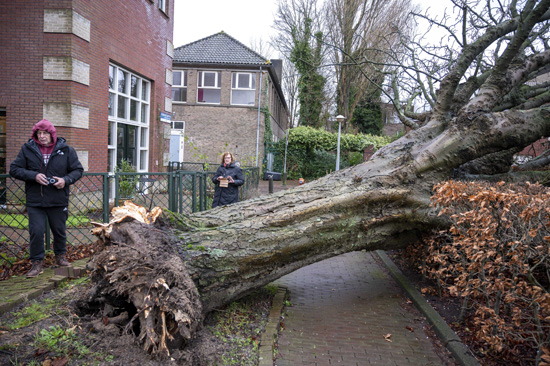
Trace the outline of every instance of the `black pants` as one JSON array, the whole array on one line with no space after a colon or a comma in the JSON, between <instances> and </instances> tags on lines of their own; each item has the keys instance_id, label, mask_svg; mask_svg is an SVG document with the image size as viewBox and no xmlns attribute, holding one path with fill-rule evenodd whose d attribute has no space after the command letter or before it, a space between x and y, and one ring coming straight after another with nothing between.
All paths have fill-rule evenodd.
<instances>
[{"instance_id":1,"label":"black pants","mask_svg":"<svg viewBox=\"0 0 550 366\"><path fill-rule=\"evenodd\" d=\"M30 261L43 260L45 255L45 248L44 243L46 227L46 218L48 219L51 230L53 234L53 249L56 256L66 254L66 223L68 216L68 211L67 207L27 207L29 222L30 246Z\"/></svg>"}]
</instances>

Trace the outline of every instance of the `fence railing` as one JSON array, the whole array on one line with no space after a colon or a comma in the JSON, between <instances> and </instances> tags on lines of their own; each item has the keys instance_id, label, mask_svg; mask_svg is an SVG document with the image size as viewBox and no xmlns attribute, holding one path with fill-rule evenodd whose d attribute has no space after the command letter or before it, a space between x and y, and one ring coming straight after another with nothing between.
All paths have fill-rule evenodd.
<instances>
[{"instance_id":1,"label":"fence railing","mask_svg":"<svg viewBox=\"0 0 550 366\"><path fill-rule=\"evenodd\" d=\"M145 172L135 173L131 172L105 173L85 173L81 179L70 187L69 216L67 223L67 243L71 245L89 244L97 240L90 232L92 222L108 222L110 210L128 200L150 209L157 206L163 209L186 214L210 209L215 188L212 178L216 172L204 171L202 165L179 163L182 165L173 164L173 169L166 173L158 172ZM26 212L24 182L14 179L6 174L0 174L0 265L5 261L11 262L24 258L28 253L28 217ZM241 189L241 200L246 194L247 190L258 187L259 179L259 167L243 168L245 175L245 183ZM46 249L50 250L51 234L48 227L45 238ZM193 167L196 171L185 171L178 168Z\"/></svg>"}]
</instances>

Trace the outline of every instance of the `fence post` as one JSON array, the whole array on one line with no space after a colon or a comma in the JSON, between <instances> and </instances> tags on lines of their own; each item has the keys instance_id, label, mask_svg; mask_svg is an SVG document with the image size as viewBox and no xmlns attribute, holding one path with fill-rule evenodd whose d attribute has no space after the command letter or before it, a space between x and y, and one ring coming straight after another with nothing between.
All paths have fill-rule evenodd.
<instances>
[{"instance_id":1,"label":"fence post","mask_svg":"<svg viewBox=\"0 0 550 366\"><path fill-rule=\"evenodd\" d=\"M176 201L177 193L176 187L178 186L175 181L176 181L176 176L177 176L172 169L172 163L171 163L167 165L171 168L169 170L168 181L168 209L173 212L178 212L178 205Z\"/></svg>"},{"instance_id":2,"label":"fence post","mask_svg":"<svg viewBox=\"0 0 550 366\"><path fill-rule=\"evenodd\" d=\"M191 205L191 211L196 213L197 209L197 173L195 172L190 176L191 178L191 184L192 188L191 197L192 200Z\"/></svg>"},{"instance_id":3,"label":"fence post","mask_svg":"<svg viewBox=\"0 0 550 366\"><path fill-rule=\"evenodd\" d=\"M109 173L104 173L102 174L103 180L103 222L105 223L109 222Z\"/></svg>"},{"instance_id":4,"label":"fence post","mask_svg":"<svg viewBox=\"0 0 550 366\"><path fill-rule=\"evenodd\" d=\"M118 173L114 173L115 179L115 206L119 206L119 175Z\"/></svg>"}]
</instances>

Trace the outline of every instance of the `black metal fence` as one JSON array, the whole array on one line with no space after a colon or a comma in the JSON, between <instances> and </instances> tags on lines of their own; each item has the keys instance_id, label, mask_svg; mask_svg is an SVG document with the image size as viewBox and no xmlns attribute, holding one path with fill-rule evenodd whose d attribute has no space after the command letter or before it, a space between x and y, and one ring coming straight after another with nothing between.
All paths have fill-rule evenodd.
<instances>
[{"instance_id":1,"label":"black metal fence","mask_svg":"<svg viewBox=\"0 0 550 366\"><path fill-rule=\"evenodd\" d=\"M67 242L71 245L89 244L97 239L89 233L93 222L108 222L110 210L128 200L150 209L157 206L170 211L187 214L210 209L215 186L212 181L215 172L208 171L208 166L195 163L170 163L169 173L156 172L136 173L123 172L111 173L84 173L83 177L71 187L69 207L69 218L67 222ZM28 219L25 202L24 182L12 178L6 174L0 174L0 265L5 261L13 262L27 255L28 247ZM259 187L259 167L243 168L246 179L241 191L241 199L245 196L248 190ZM50 230L46 230L45 244L48 251L50 247Z\"/></svg>"}]
</instances>

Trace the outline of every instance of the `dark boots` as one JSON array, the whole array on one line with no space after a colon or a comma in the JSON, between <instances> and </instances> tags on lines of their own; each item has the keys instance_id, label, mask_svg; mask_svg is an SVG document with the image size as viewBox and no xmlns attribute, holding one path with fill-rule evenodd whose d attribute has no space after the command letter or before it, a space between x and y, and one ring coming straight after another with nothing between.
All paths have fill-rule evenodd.
<instances>
[{"instance_id":1,"label":"dark boots","mask_svg":"<svg viewBox=\"0 0 550 366\"><path fill-rule=\"evenodd\" d=\"M26 275L26 278L32 278L36 277L42 273L43 273L42 261L40 260L36 260L38 261L32 261L32 266L30 270Z\"/></svg>"},{"instance_id":2,"label":"dark boots","mask_svg":"<svg viewBox=\"0 0 550 366\"><path fill-rule=\"evenodd\" d=\"M37 261L32 261L32 267L26 275L26 278L34 278L43 273L43 261L41 260L35 260ZM55 257L55 264L60 267L70 267L71 265L66 259L64 255L60 255Z\"/></svg>"},{"instance_id":3,"label":"dark boots","mask_svg":"<svg viewBox=\"0 0 550 366\"><path fill-rule=\"evenodd\" d=\"M60 267L70 267L71 265L66 259L64 255L59 255L55 257L55 264Z\"/></svg>"}]
</instances>

